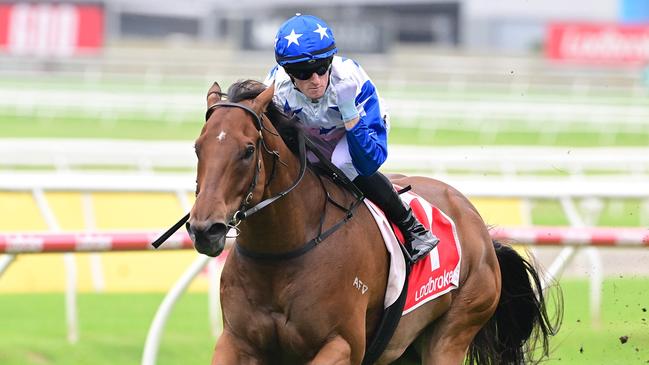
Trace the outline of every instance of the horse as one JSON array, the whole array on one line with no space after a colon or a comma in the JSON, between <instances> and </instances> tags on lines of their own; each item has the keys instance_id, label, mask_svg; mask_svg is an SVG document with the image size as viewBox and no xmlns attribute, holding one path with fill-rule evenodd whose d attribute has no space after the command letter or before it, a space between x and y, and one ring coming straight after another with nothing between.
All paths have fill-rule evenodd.
<instances>
[{"instance_id":1,"label":"horse","mask_svg":"<svg viewBox=\"0 0 649 365\"><path fill-rule=\"evenodd\" d=\"M222 253L229 230L234 228L238 235L223 267L220 284L223 330L215 345L212 365L247 364L297 364L326 365L363 363L367 345L376 333L382 316L389 262L385 244L365 204L354 205L357 197L333 178L305 162L299 141L303 134L295 117L286 116L272 101L274 89L251 79L232 84L225 100L217 82L208 91L206 121L194 145L198 159L196 197L186 227L198 252L213 257ZM412 190L443 211L455 221L462 251L460 286L401 317L391 338L374 364L395 364L520 364L530 357L533 343L542 343L541 357L548 355L548 340L555 329L550 321L537 269L508 245L493 241L480 214L465 196L451 186L430 178L395 175L392 182L400 186L411 186ZM364 290L359 290L354 280L362 280Z\"/></svg>"}]
</instances>

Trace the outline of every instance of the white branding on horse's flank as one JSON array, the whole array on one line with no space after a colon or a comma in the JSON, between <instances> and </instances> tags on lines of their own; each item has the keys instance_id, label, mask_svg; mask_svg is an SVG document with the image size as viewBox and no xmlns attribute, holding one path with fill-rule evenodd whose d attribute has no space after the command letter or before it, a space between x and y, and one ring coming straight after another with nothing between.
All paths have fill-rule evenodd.
<instances>
[{"instance_id":1,"label":"white branding on horse's flank","mask_svg":"<svg viewBox=\"0 0 649 365\"><path fill-rule=\"evenodd\" d=\"M221 131L219 135L217 137L218 140L221 141L225 138L226 134L224 131Z\"/></svg>"},{"instance_id":2,"label":"white branding on horse's flank","mask_svg":"<svg viewBox=\"0 0 649 365\"><path fill-rule=\"evenodd\" d=\"M361 291L362 294L365 294L367 292L368 288L368 286L363 283L358 277L355 277L355 279L353 283L353 286L360 291Z\"/></svg>"}]
</instances>

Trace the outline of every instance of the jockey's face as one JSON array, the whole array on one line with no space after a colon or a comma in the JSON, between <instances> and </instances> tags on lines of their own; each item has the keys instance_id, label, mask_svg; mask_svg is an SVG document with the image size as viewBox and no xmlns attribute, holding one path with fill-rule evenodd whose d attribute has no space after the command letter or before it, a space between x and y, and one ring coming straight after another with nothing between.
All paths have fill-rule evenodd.
<instances>
[{"instance_id":1,"label":"jockey's face","mask_svg":"<svg viewBox=\"0 0 649 365\"><path fill-rule=\"evenodd\" d=\"M307 97L311 99L317 99L321 98L324 94L328 85L329 79L329 70L322 75L318 75L315 71L307 80L301 80L297 78L293 77L292 78L295 85L298 89L301 92Z\"/></svg>"}]
</instances>

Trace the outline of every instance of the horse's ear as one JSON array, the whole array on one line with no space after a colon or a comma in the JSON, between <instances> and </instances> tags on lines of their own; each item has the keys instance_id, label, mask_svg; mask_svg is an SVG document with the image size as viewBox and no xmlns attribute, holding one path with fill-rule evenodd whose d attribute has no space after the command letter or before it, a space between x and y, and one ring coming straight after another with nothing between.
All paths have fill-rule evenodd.
<instances>
[{"instance_id":1,"label":"horse's ear","mask_svg":"<svg viewBox=\"0 0 649 365\"><path fill-rule=\"evenodd\" d=\"M274 93L274 83L273 83L257 96L254 101L254 110L259 114L265 112L267 107L272 100Z\"/></svg>"},{"instance_id":2,"label":"horse's ear","mask_svg":"<svg viewBox=\"0 0 649 365\"><path fill-rule=\"evenodd\" d=\"M214 82L214 83L210 88L207 93L207 106L209 109L209 107L222 99L222 95L221 88L218 82Z\"/></svg>"}]
</instances>

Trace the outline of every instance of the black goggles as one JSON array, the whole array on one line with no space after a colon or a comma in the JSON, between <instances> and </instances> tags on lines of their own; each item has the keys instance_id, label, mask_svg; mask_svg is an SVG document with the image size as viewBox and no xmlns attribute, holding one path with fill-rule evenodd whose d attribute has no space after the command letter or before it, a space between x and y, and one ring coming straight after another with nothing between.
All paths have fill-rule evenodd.
<instances>
[{"instance_id":1,"label":"black goggles","mask_svg":"<svg viewBox=\"0 0 649 365\"><path fill-rule=\"evenodd\" d=\"M318 76L322 76L329 71L332 63L328 62L323 64L318 65L314 65L314 67L306 68L297 68L285 67L286 72L291 76L297 79L302 80L306 80L310 79L315 72Z\"/></svg>"}]
</instances>

